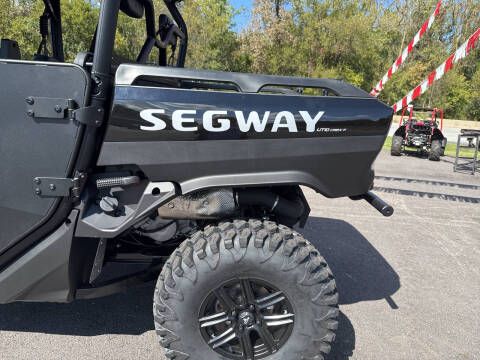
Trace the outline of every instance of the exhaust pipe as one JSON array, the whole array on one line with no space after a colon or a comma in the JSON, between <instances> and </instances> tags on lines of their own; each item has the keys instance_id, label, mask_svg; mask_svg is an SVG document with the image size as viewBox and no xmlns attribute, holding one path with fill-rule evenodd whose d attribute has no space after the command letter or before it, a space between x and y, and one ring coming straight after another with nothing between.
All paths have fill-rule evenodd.
<instances>
[{"instance_id":1,"label":"exhaust pipe","mask_svg":"<svg viewBox=\"0 0 480 360\"><path fill-rule=\"evenodd\" d=\"M235 198L236 202L239 207L246 206L261 206L267 208L269 211L278 215L293 219L297 219L301 218L305 211L305 207L300 199L296 201L289 200L277 194L270 191L266 191L265 189L237 189L235 192Z\"/></svg>"},{"instance_id":2,"label":"exhaust pipe","mask_svg":"<svg viewBox=\"0 0 480 360\"><path fill-rule=\"evenodd\" d=\"M359 200L361 199L366 201L371 205L385 217L389 217L393 215L394 211L393 207L392 206L388 204L375 194L371 191L368 192L359 196L351 197L352 200Z\"/></svg>"}]
</instances>

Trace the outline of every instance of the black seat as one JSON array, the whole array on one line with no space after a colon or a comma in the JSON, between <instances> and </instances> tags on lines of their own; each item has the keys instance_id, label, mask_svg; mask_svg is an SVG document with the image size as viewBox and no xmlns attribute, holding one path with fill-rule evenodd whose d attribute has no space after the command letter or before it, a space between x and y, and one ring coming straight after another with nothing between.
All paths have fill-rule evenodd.
<instances>
[{"instance_id":1,"label":"black seat","mask_svg":"<svg viewBox=\"0 0 480 360\"><path fill-rule=\"evenodd\" d=\"M0 58L5 59L19 60L21 59L21 55L19 46L17 42L13 40L7 39L1 39L0 52Z\"/></svg>"}]
</instances>

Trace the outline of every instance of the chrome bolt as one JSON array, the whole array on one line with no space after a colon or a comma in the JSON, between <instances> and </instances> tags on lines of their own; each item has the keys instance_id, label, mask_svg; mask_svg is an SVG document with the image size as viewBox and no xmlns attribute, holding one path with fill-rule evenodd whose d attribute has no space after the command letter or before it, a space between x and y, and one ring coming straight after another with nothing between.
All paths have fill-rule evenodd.
<instances>
[{"instance_id":1,"label":"chrome bolt","mask_svg":"<svg viewBox=\"0 0 480 360\"><path fill-rule=\"evenodd\" d=\"M63 108L59 105L57 105L55 106L55 110L57 113L61 113L62 109Z\"/></svg>"},{"instance_id":2,"label":"chrome bolt","mask_svg":"<svg viewBox=\"0 0 480 360\"><path fill-rule=\"evenodd\" d=\"M35 194L37 195L41 195L42 193L42 191L38 188L35 189Z\"/></svg>"},{"instance_id":3,"label":"chrome bolt","mask_svg":"<svg viewBox=\"0 0 480 360\"><path fill-rule=\"evenodd\" d=\"M35 178L34 181L34 183L38 185L41 184L41 180L39 178Z\"/></svg>"},{"instance_id":4,"label":"chrome bolt","mask_svg":"<svg viewBox=\"0 0 480 360\"><path fill-rule=\"evenodd\" d=\"M56 186L54 184L50 184L49 186L50 190L54 191L56 188Z\"/></svg>"}]
</instances>

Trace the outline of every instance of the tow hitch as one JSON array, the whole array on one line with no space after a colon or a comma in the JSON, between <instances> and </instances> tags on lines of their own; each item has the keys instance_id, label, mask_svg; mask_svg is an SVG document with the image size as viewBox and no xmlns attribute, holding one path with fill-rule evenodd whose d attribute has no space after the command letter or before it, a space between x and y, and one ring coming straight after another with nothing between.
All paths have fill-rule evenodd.
<instances>
[{"instance_id":1,"label":"tow hitch","mask_svg":"<svg viewBox=\"0 0 480 360\"><path fill-rule=\"evenodd\" d=\"M384 201L374 193L370 191L366 193L358 196L350 197L353 200L365 200L384 216L389 217L393 215L394 211L393 207Z\"/></svg>"}]
</instances>

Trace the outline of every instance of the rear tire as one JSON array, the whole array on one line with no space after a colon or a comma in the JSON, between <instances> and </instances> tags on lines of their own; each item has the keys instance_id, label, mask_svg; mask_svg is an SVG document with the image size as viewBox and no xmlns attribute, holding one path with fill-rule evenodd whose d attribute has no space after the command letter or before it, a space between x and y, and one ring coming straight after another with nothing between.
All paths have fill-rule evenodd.
<instances>
[{"instance_id":1,"label":"rear tire","mask_svg":"<svg viewBox=\"0 0 480 360\"><path fill-rule=\"evenodd\" d=\"M439 161L443 151L442 150L442 141L440 140L434 140L431 142L431 146L429 156L429 160L432 161Z\"/></svg>"},{"instance_id":2,"label":"rear tire","mask_svg":"<svg viewBox=\"0 0 480 360\"><path fill-rule=\"evenodd\" d=\"M328 354L338 326L338 295L332 273L323 258L314 247L299 234L287 227L268 221L252 220L248 221L236 220L232 222L223 222L216 226L209 226L185 241L166 263L156 285L154 300L154 314L156 330L168 359L251 359L252 342L256 359L292 359L319 360ZM270 322L278 319L288 318L293 320L288 331L278 330L280 324ZM277 308L283 301L292 305L286 310L281 311ZM270 292L267 286L258 288L259 283L272 285L279 292ZM281 341L275 339L278 331L289 336ZM251 292L245 290L244 281L258 283L250 287ZM260 328L267 328L275 341L266 333ZM239 287L230 286L232 282L239 282ZM205 308L214 309L209 313L205 316ZM222 341L214 340L224 333ZM246 311L254 317L245 318Z\"/></svg>"},{"instance_id":3,"label":"rear tire","mask_svg":"<svg viewBox=\"0 0 480 360\"><path fill-rule=\"evenodd\" d=\"M400 136L393 136L392 140L391 151L391 155L394 156L401 156L402 149L403 143L403 138Z\"/></svg>"},{"instance_id":4,"label":"rear tire","mask_svg":"<svg viewBox=\"0 0 480 360\"><path fill-rule=\"evenodd\" d=\"M447 138L444 138L442 141L442 146L441 144L442 149L441 156L444 156L445 155L445 151L447 143Z\"/></svg>"}]
</instances>

